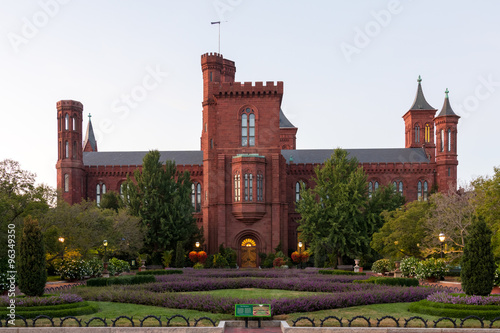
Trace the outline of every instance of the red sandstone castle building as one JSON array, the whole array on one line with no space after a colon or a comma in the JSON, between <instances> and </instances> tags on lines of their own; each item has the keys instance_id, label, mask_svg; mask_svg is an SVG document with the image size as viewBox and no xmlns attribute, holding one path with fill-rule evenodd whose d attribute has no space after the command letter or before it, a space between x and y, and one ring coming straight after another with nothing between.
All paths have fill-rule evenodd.
<instances>
[{"instance_id":1,"label":"red sandstone castle building","mask_svg":"<svg viewBox=\"0 0 500 333\"><path fill-rule=\"evenodd\" d=\"M203 225L208 252L213 254L221 243L238 251L239 266L254 267L259 265L258 252L270 253L281 242L284 249L296 249L298 220L300 216L295 212L295 203L299 198L300 181L313 187L314 167L323 163L333 153L333 149L296 149L296 134L298 129L286 117L280 108L283 94L283 82L235 82L236 63L214 53L208 53L201 56L203 79L203 120L200 151L161 151L162 160L174 160L180 171L189 170L192 181L192 203L199 228ZM410 201L426 199L432 187L442 192L457 188L457 126L459 117L451 109L447 90L443 107L439 113L425 101L419 77L416 97L412 106L403 116L405 127L405 148L375 149L348 149L350 156L357 158L368 176L368 192L374 191L381 185L391 184ZM57 186L66 201L71 204L80 202L83 198L100 202L101 196L107 191L121 192L121 184L137 169L141 169L142 159L147 152L99 152L89 117L84 142L82 124L83 106L79 101L63 100L57 103L58 143Z\"/></svg>"}]
</instances>

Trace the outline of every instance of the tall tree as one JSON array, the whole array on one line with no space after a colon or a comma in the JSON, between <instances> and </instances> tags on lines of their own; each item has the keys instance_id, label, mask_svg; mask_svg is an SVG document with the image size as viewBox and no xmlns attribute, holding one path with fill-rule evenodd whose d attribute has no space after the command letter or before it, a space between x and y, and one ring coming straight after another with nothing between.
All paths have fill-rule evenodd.
<instances>
[{"instance_id":1,"label":"tall tree","mask_svg":"<svg viewBox=\"0 0 500 333\"><path fill-rule=\"evenodd\" d=\"M43 296L45 285L47 280L45 252L44 247L43 237L37 221L29 216L25 219L23 232L20 244L20 256L18 269L19 285L20 291L29 296Z\"/></svg>"},{"instance_id":2,"label":"tall tree","mask_svg":"<svg viewBox=\"0 0 500 333\"><path fill-rule=\"evenodd\" d=\"M368 200L367 185L367 178L356 158L348 158L348 152L342 149L336 149L330 158L325 162L323 167L316 167L314 180L316 184L313 188L306 189L302 186L301 199L297 204L296 211L301 214L298 228L302 239L312 246L315 257L315 264L320 265L316 258L323 253L329 253L336 254L338 263L342 265L342 256L347 256L353 258L359 256L368 248L373 227L365 213Z\"/></svg>"},{"instance_id":3,"label":"tall tree","mask_svg":"<svg viewBox=\"0 0 500 333\"><path fill-rule=\"evenodd\" d=\"M495 265L491 245L492 232L487 226L482 217L478 217L472 224L465 245L461 263L461 275L462 287L467 295L480 295L482 296L489 295L493 286L495 271Z\"/></svg>"},{"instance_id":4,"label":"tall tree","mask_svg":"<svg viewBox=\"0 0 500 333\"><path fill-rule=\"evenodd\" d=\"M129 180L125 189L125 196L128 207L133 215L140 217L144 230L145 237L144 242L145 250L151 253L154 261L161 262L161 255L165 250L174 249L178 241L186 242L198 229L192 215L193 209L190 198L191 192L191 185L190 176L187 171L183 173L177 172L175 162L167 160L164 166L160 161L160 152L154 149L144 156L142 171L137 170L134 174L136 184Z\"/></svg>"}]
</instances>

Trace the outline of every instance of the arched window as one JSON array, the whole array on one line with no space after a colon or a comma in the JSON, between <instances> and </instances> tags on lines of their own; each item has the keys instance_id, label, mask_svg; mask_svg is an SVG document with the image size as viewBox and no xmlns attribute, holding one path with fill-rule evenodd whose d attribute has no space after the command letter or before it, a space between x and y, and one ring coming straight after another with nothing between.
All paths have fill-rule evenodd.
<instances>
[{"instance_id":1,"label":"arched window","mask_svg":"<svg viewBox=\"0 0 500 333\"><path fill-rule=\"evenodd\" d=\"M101 198L101 189L100 184L97 184L96 187L96 202L97 206L100 206Z\"/></svg>"},{"instance_id":2,"label":"arched window","mask_svg":"<svg viewBox=\"0 0 500 333\"><path fill-rule=\"evenodd\" d=\"M399 194L402 195L403 195L403 183L401 180L399 183Z\"/></svg>"},{"instance_id":3,"label":"arched window","mask_svg":"<svg viewBox=\"0 0 500 333\"><path fill-rule=\"evenodd\" d=\"M373 189L373 183L370 181L368 184L368 195L370 199L372 197Z\"/></svg>"},{"instance_id":4,"label":"arched window","mask_svg":"<svg viewBox=\"0 0 500 333\"><path fill-rule=\"evenodd\" d=\"M196 210L197 212L201 211L201 185L202 184L198 183L196 189L197 187L197 201Z\"/></svg>"},{"instance_id":5,"label":"arched window","mask_svg":"<svg viewBox=\"0 0 500 333\"><path fill-rule=\"evenodd\" d=\"M240 202L241 200L240 183L241 181L240 176L239 174L235 174L234 177L234 201L236 202Z\"/></svg>"},{"instance_id":6,"label":"arched window","mask_svg":"<svg viewBox=\"0 0 500 333\"><path fill-rule=\"evenodd\" d=\"M253 174L245 174L244 177L244 200L247 201L253 201Z\"/></svg>"},{"instance_id":7,"label":"arched window","mask_svg":"<svg viewBox=\"0 0 500 333\"><path fill-rule=\"evenodd\" d=\"M396 193L397 193L398 189L397 182L395 181L393 181L393 192Z\"/></svg>"},{"instance_id":8,"label":"arched window","mask_svg":"<svg viewBox=\"0 0 500 333\"><path fill-rule=\"evenodd\" d=\"M295 187L295 201L297 202L299 201L301 197L300 196L300 182L296 182Z\"/></svg>"},{"instance_id":9,"label":"arched window","mask_svg":"<svg viewBox=\"0 0 500 333\"><path fill-rule=\"evenodd\" d=\"M102 184L102 194L105 194L106 192L106 185L104 184Z\"/></svg>"},{"instance_id":10,"label":"arched window","mask_svg":"<svg viewBox=\"0 0 500 333\"><path fill-rule=\"evenodd\" d=\"M257 201L263 201L263 175L259 173L257 176Z\"/></svg>"},{"instance_id":11,"label":"arched window","mask_svg":"<svg viewBox=\"0 0 500 333\"><path fill-rule=\"evenodd\" d=\"M427 201L428 195L428 185L427 181L419 181L417 185L417 198L420 202L422 200Z\"/></svg>"},{"instance_id":12,"label":"arched window","mask_svg":"<svg viewBox=\"0 0 500 333\"><path fill-rule=\"evenodd\" d=\"M124 183L122 183L121 185L120 183L119 193L122 199L124 198Z\"/></svg>"},{"instance_id":13,"label":"arched window","mask_svg":"<svg viewBox=\"0 0 500 333\"><path fill-rule=\"evenodd\" d=\"M72 119L72 127L73 131L74 131L78 130L76 128L76 116L73 116Z\"/></svg>"},{"instance_id":14,"label":"arched window","mask_svg":"<svg viewBox=\"0 0 500 333\"><path fill-rule=\"evenodd\" d=\"M424 181L423 186L423 200L426 201L427 201L428 195L428 185L427 181Z\"/></svg>"},{"instance_id":15,"label":"arched window","mask_svg":"<svg viewBox=\"0 0 500 333\"><path fill-rule=\"evenodd\" d=\"M65 174L64 177L64 190L65 192L69 192L69 174Z\"/></svg>"},{"instance_id":16,"label":"arched window","mask_svg":"<svg viewBox=\"0 0 500 333\"><path fill-rule=\"evenodd\" d=\"M414 129L415 133L415 142L418 143L420 142L420 126L417 124L416 124Z\"/></svg>"},{"instance_id":17,"label":"arched window","mask_svg":"<svg viewBox=\"0 0 500 333\"><path fill-rule=\"evenodd\" d=\"M379 185L378 181L375 181L374 184L374 191L377 191L379 187Z\"/></svg>"},{"instance_id":18,"label":"arched window","mask_svg":"<svg viewBox=\"0 0 500 333\"><path fill-rule=\"evenodd\" d=\"M440 151L443 152L444 150L444 131L445 130L441 129L440 134Z\"/></svg>"},{"instance_id":19,"label":"arched window","mask_svg":"<svg viewBox=\"0 0 500 333\"><path fill-rule=\"evenodd\" d=\"M447 134L447 151L450 152L451 152L451 129L448 129Z\"/></svg>"},{"instance_id":20,"label":"arched window","mask_svg":"<svg viewBox=\"0 0 500 333\"><path fill-rule=\"evenodd\" d=\"M68 141L65 141L65 158L69 158L69 145Z\"/></svg>"},{"instance_id":21,"label":"arched window","mask_svg":"<svg viewBox=\"0 0 500 333\"><path fill-rule=\"evenodd\" d=\"M75 140L73 143L72 155L73 159L76 159L77 157L77 145Z\"/></svg>"},{"instance_id":22,"label":"arched window","mask_svg":"<svg viewBox=\"0 0 500 333\"><path fill-rule=\"evenodd\" d=\"M425 124L425 141L426 143L431 142L431 129L430 124Z\"/></svg>"},{"instance_id":23,"label":"arched window","mask_svg":"<svg viewBox=\"0 0 500 333\"><path fill-rule=\"evenodd\" d=\"M65 129L66 131L69 130L69 116L67 113L65 116Z\"/></svg>"},{"instance_id":24,"label":"arched window","mask_svg":"<svg viewBox=\"0 0 500 333\"><path fill-rule=\"evenodd\" d=\"M247 108L242 112L241 123L241 146L255 146L255 115L253 109Z\"/></svg>"}]
</instances>

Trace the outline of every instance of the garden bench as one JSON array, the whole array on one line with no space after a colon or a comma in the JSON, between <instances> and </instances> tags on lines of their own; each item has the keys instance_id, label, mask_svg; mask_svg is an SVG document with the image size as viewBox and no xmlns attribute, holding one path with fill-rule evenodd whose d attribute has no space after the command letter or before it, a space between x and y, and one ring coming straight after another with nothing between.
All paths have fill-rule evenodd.
<instances>
[{"instance_id":1,"label":"garden bench","mask_svg":"<svg viewBox=\"0 0 500 333\"><path fill-rule=\"evenodd\" d=\"M271 317L271 304L235 304L235 317L245 317L245 328L248 328L248 318L258 318L258 328L261 328L261 317Z\"/></svg>"}]
</instances>

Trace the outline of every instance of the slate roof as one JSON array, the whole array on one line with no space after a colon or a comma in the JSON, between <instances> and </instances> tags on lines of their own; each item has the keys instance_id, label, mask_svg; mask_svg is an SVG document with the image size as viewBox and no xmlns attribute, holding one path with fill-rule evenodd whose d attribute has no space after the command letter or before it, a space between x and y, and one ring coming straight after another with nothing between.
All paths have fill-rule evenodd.
<instances>
[{"instance_id":1,"label":"slate roof","mask_svg":"<svg viewBox=\"0 0 500 333\"><path fill-rule=\"evenodd\" d=\"M125 152L83 152L83 164L86 166L96 166L113 165L117 166L136 165L142 165L142 161L144 157L149 151L127 151ZM174 160L177 165L203 165L203 151L161 151L160 161L164 162L167 160Z\"/></svg>"},{"instance_id":2,"label":"slate roof","mask_svg":"<svg viewBox=\"0 0 500 333\"><path fill-rule=\"evenodd\" d=\"M427 157L424 149L420 148L377 148L373 149L346 149L349 154L349 157L356 157L360 163L414 163L429 163L430 161ZM290 157L292 157L292 161L297 164L314 163L322 163L332 155L335 149L312 149L310 150L282 150L282 154L288 163L290 163Z\"/></svg>"},{"instance_id":3,"label":"slate roof","mask_svg":"<svg viewBox=\"0 0 500 333\"><path fill-rule=\"evenodd\" d=\"M89 118L89 122L88 124L84 142L83 146L84 148L87 144L87 142L89 142L93 150L93 151L97 151L96 142L93 129L92 124L90 120L90 115Z\"/></svg>"},{"instance_id":4,"label":"slate roof","mask_svg":"<svg viewBox=\"0 0 500 333\"><path fill-rule=\"evenodd\" d=\"M295 128L295 127L287 118L284 114L282 110L280 109L279 127L282 128Z\"/></svg>"},{"instance_id":5,"label":"slate roof","mask_svg":"<svg viewBox=\"0 0 500 333\"><path fill-rule=\"evenodd\" d=\"M448 94L448 90L446 90L446 95L444 103L442 108L440 112L437 117L446 116L457 116L453 110L450 104Z\"/></svg>"},{"instance_id":6,"label":"slate roof","mask_svg":"<svg viewBox=\"0 0 500 333\"><path fill-rule=\"evenodd\" d=\"M410 110L437 110L431 106L430 105L425 99L421 85L421 80L420 75L418 79L418 84L417 93L413 104Z\"/></svg>"}]
</instances>

